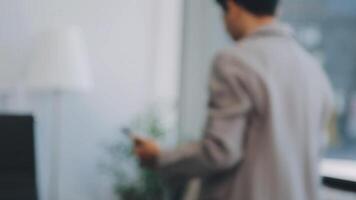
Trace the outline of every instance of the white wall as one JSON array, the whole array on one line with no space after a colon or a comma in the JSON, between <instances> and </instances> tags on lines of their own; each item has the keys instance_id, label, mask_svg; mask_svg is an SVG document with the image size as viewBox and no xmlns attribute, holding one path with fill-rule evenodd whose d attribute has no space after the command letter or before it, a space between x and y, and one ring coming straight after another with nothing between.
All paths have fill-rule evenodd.
<instances>
[{"instance_id":1,"label":"white wall","mask_svg":"<svg viewBox=\"0 0 356 200\"><path fill-rule=\"evenodd\" d=\"M99 160L103 157L103 144L118 134L119 128L149 104L157 99L174 105L177 95L177 84L179 72L180 21L181 13L180 0L152 0L148 1L134 0L0 0L0 85L21 88L21 83L27 63L31 61L31 50L38 34L53 26L77 25L82 27L87 44L94 77L95 87L91 93L86 95L68 94L63 95L61 106L62 119L61 123L62 143L60 174L60 200L114 199L111 193L110 180L98 170ZM26 97L21 89L16 92L12 88L8 109L18 112L33 111L36 115L37 124L36 133L37 141L38 173L41 199L46 200L48 184L51 126L53 122L52 99L50 95L42 94L32 94Z\"/></svg>"}]
</instances>

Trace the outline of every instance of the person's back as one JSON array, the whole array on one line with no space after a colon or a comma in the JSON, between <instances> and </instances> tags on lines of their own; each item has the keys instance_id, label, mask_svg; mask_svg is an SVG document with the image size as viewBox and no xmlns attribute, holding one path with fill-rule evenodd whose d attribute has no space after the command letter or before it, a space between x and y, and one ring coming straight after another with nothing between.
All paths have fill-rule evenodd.
<instances>
[{"instance_id":1,"label":"person's back","mask_svg":"<svg viewBox=\"0 0 356 200\"><path fill-rule=\"evenodd\" d=\"M326 123L327 111L331 106L331 92L329 84L322 69L295 41L287 26L277 23L273 24L263 27L247 38L237 43L235 47L224 50L221 54L226 59L235 60L236 66L231 65L230 68L239 68L236 73L244 74L246 87L256 101L261 101L261 117L250 119L250 125L246 134L244 156L230 183L224 185L227 196L218 198L225 199L272 200L318 200L320 183L318 172L318 165L323 137L323 129ZM248 85L255 85L256 76L259 80L263 88ZM202 191L203 196L209 196L211 191ZM216 179L206 181L206 185L213 184ZM232 69L224 69L232 72L237 71ZM233 174L225 174L230 177Z\"/></svg>"},{"instance_id":2,"label":"person's back","mask_svg":"<svg viewBox=\"0 0 356 200\"><path fill-rule=\"evenodd\" d=\"M224 9L224 17L227 30L236 42L233 47L220 51L215 60L210 82L210 95L206 128L202 139L172 150L161 150L154 142L140 138L136 143L135 151L141 162L156 170L165 177L172 178L187 178L198 177L202 179L202 190L200 196L200 200L319 200L320 181L318 164L321 157L321 146L323 142L323 134L332 115L332 93L327 77L317 62L304 50L297 43L288 27L277 21L275 16L278 0L217 0Z\"/></svg>"}]
</instances>

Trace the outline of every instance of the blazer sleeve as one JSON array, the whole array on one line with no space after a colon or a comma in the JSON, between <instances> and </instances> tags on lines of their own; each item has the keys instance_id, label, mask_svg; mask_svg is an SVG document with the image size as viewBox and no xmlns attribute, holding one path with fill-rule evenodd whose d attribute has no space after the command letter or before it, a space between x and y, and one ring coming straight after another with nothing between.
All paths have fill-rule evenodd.
<instances>
[{"instance_id":1,"label":"blazer sleeve","mask_svg":"<svg viewBox=\"0 0 356 200\"><path fill-rule=\"evenodd\" d=\"M158 162L158 172L167 177L176 176L192 177L203 176L229 169L237 165L243 157L243 142L246 129L247 116L253 109L253 104L247 90L246 83L239 76L234 69L238 68L231 58L231 55L222 53L217 56L214 63L213 71L210 82L210 95L208 109L208 118L203 139L197 142L182 146L176 149L169 151L163 151L159 157Z\"/></svg>"}]
</instances>

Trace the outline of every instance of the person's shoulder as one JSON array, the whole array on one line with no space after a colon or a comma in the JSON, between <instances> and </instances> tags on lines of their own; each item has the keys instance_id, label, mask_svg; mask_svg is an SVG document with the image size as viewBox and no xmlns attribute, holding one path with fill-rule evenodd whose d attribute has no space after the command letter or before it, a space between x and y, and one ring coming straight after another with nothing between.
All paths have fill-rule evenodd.
<instances>
[{"instance_id":1,"label":"person's shoulder","mask_svg":"<svg viewBox=\"0 0 356 200\"><path fill-rule=\"evenodd\" d=\"M226 47L217 51L215 55L214 62L214 71L219 72L229 71L229 68L236 66L236 62L238 61L238 57L237 55L238 53L235 48L230 46L231 47Z\"/></svg>"},{"instance_id":2,"label":"person's shoulder","mask_svg":"<svg viewBox=\"0 0 356 200\"><path fill-rule=\"evenodd\" d=\"M236 43L232 46L226 47L221 49L217 51L215 55L215 59L214 59L216 64L222 64L228 62L228 63L235 62L240 59L241 50Z\"/></svg>"},{"instance_id":3,"label":"person's shoulder","mask_svg":"<svg viewBox=\"0 0 356 200\"><path fill-rule=\"evenodd\" d=\"M218 59L222 60L229 59L235 59L244 60L244 59L249 57L248 55L253 53L256 49L256 46L258 46L259 42L255 40L252 40L248 38L247 38L239 41L235 42L231 45L221 49L217 51L216 56L215 58Z\"/></svg>"},{"instance_id":4,"label":"person's shoulder","mask_svg":"<svg viewBox=\"0 0 356 200\"><path fill-rule=\"evenodd\" d=\"M214 61L213 69L213 73L218 74L221 76L227 77L236 76L245 79L245 77L258 76L259 72L256 66L254 66L254 62L251 62L249 52L245 50L245 47L240 45L240 43L234 43L236 45L223 48L219 50L216 54Z\"/></svg>"},{"instance_id":5,"label":"person's shoulder","mask_svg":"<svg viewBox=\"0 0 356 200\"><path fill-rule=\"evenodd\" d=\"M249 41L247 41L243 40L235 43L232 45L221 49L216 52L214 62L216 66L226 66L226 65L238 67L249 67L250 65L254 65L250 61L250 59L255 58L256 58L253 54L249 47L250 47Z\"/></svg>"}]
</instances>

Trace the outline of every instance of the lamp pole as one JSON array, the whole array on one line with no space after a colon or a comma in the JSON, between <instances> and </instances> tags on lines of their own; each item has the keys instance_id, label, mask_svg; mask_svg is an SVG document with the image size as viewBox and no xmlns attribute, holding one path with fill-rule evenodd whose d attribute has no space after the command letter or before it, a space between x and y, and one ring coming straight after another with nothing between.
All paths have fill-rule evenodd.
<instances>
[{"instance_id":1,"label":"lamp pole","mask_svg":"<svg viewBox=\"0 0 356 200\"><path fill-rule=\"evenodd\" d=\"M52 124L51 143L52 149L51 147L52 152L51 155L49 183L50 188L49 192L49 196L48 200L58 200L61 198L59 197L60 191L60 179L61 149L61 139L62 141L61 134L61 117L62 119L61 112L61 98L62 92L58 90L54 91L53 90L52 96L53 100L52 107Z\"/></svg>"}]
</instances>

